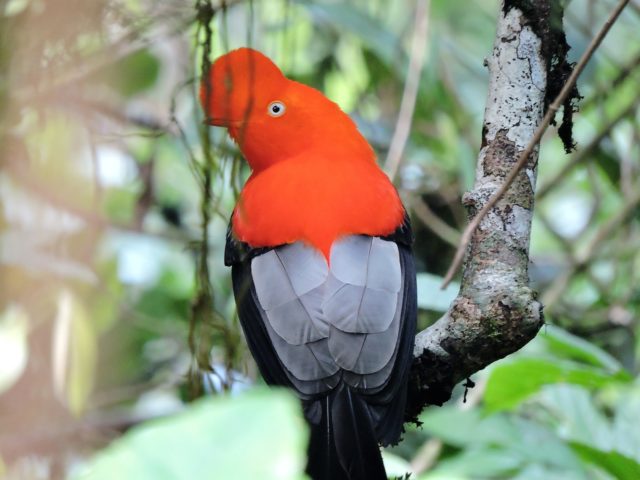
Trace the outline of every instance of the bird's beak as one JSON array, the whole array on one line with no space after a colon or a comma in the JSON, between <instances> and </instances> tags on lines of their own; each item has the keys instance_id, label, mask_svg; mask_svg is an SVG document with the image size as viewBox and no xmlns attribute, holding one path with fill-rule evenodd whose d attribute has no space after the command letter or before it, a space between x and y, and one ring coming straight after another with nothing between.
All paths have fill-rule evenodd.
<instances>
[{"instance_id":1,"label":"bird's beak","mask_svg":"<svg viewBox=\"0 0 640 480\"><path fill-rule=\"evenodd\" d=\"M215 126L226 126L232 123L225 119L221 118L208 117L203 120L204 125L205 124Z\"/></svg>"},{"instance_id":2,"label":"bird's beak","mask_svg":"<svg viewBox=\"0 0 640 480\"><path fill-rule=\"evenodd\" d=\"M237 121L225 118L217 117L208 117L203 120L204 124L208 125L224 127L239 127L242 123L241 121Z\"/></svg>"}]
</instances>

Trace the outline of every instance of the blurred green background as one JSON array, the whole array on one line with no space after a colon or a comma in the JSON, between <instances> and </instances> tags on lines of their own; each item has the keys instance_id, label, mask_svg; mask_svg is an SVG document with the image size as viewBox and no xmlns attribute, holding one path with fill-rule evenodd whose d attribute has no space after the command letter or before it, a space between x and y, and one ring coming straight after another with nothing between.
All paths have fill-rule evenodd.
<instances>
[{"instance_id":1,"label":"blurred green background","mask_svg":"<svg viewBox=\"0 0 640 480\"><path fill-rule=\"evenodd\" d=\"M215 2L120 0L0 0L0 476L9 479L155 479L302 479L307 431L296 401L289 394L262 386L239 329L228 273L222 262L225 229L236 195L249 172L223 130L205 128L195 94L210 35L212 57L248 44L270 56L291 77L320 89L353 116L384 162L397 121L411 52L417 1L355 0L228 0L224 10ZM476 385L463 400L463 387L445 407L425 409L421 428L410 427L402 444L384 452L390 476L413 472L414 479L640 479L640 386L638 378L640 287L640 131L638 120L640 65L640 2L632 0L580 79L582 107L575 124L577 151L567 156L554 132L549 131L541 146L539 189L532 234L530 276L545 306L546 327L525 349L473 376ZM473 183L489 75L482 62L491 52L500 5L498 1L423 1L428 29L412 128L395 182L411 214L416 235L421 329L436 321L456 295L457 285L443 292L438 289L467 218L459 198ZM577 59L613 7L612 0L568 0L565 25L573 61ZM208 33L202 22L214 12Z\"/></svg>"}]
</instances>

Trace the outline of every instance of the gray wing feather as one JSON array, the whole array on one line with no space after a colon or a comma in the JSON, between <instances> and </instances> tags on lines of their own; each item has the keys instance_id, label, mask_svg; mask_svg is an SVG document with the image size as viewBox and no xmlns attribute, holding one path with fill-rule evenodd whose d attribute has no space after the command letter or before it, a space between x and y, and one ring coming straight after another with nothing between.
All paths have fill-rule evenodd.
<instances>
[{"instance_id":1,"label":"gray wing feather","mask_svg":"<svg viewBox=\"0 0 640 480\"><path fill-rule=\"evenodd\" d=\"M374 237L356 236L349 236L335 243L331 252L331 268L327 285L326 300L322 307L326 318L330 323L344 332L357 333L379 333L387 330L394 317L397 305L397 295L402 285L399 256L397 244Z\"/></svg>"},{"instance_id":2,"label":"gray wing feather","mask_svg":"<svg viewBox=\"0 0 640 480\"><path fill-rule=\"evenodd\" d=\"M272 328L269 321L265 321L265 325L274 347L280 359L289 372L298 380L307 381L316 380L328 377L336 373L339 367L333 362L327 361L330 357L328 349L327 340L325 339L300 345L294 345L287 342Z\"/></svg>"},{"instance_id":3,"label":"gray wing feather","mask_svg":"<svg viewBox=\"0 0 640 480\"><path fill-rule=\"evenodd\" d=\"M354 333L378 333L387 330L395 314L398 294L382 290L376 290L365 287L344 284L334 294L323 303L322 309L326 317L332 325L345 332Z\"/></svg>"},{"instance_id":4,"label":"gray wing feather","mask_svg":"<svg viewBox=\"0 0 640 480\"><path fill-rule=\"evenodd\" d=\"M385 384L393 366L398 340L403 283L398 248L394 242L372 237L353 235L335 242L331 251L330 268L318 251L299 242L272 250L254 258L251 265L257 300L269 335L280 360L290 374L291 380L303 394L315 394L335 387L342 377L355 387L377 388Z\"/></svg>"},{"instance_id":5,"label":"gray wing feather","mask_svg":"<svg viewBox=\"0 0 640 480\"><path fill-rule=\"evenodd\" d=\"M268 310L296 299L297 297L286 271L282 265L275 250L271 250L254 258L251 264L251 272L260 304L263 309Z\"/></svg>"},{"instance_id":6,"label":"gray wing feather","mask_svg":"<svg viewBox=\"0 0 640 480\"><path fill-rule=\"evenodd\" d=\"M330 257L331 269L332 274L342 283L354 285L365 286L367 277L367 267L372 246L371 237L359 236L348 236L337 241L332 245Z\"/></svg>"},{"instance_id":7,"label":"gray wing feather","mask_svg":"<svg viewBox=\"0 0 640 480\"><path fill-rule=\"evenodd\" d=\"M357 334L345 332L337 328L332 328L329 338L329 350L340 367L350 372L363 375L372 374L384 368L394 354L396 347L399 323L399 319L392 322L387 330L379 333Z\"/></svg>"},{"instance_id":8,"label":"gray wing feather","mask_svg":"<svg viewBox=\"0 0 640 480\"><path fill-rule=\"evenodd\" d=\"M334 360L339 367L347 371L354 371L358 362L367 334L356 334L344 332L332 326L328 342L328 348Z\"/></svg>"},{"instance_id":9,"label":"gray wing feather","mask_svg":"<svg viewBox=\"0 0 640 480\"><path fill-rule=\"evenodd\" d=\"M394 242L386 241L375 237L371 239L372 244L367 273L367 287L376 290L382 290L394 293L398 293L402 285L402 274L400 264L398 247Z\"/></svg>"},{"instance_id":10,"label":"gray wing feather","mask_svg":"<svg viewBox=\"0 0 640 480\"><path fill-rule=\"evenodd\" d=\"M315 310L313 304L313 292L310 293L268 310L265 310L266 316L272 328L288 343L294 345L301 345L319 340L327 336L317 329L313 317Z\"/></svg>"},{"instance_id":11,"label":"gray wing feather","mask_svg":"<svg viewBox=\"0 0 640 480\"><path fill-rule=\"evenodd\" d=\"M397 244L376 237L354 236L346 237L336 242L331 249L331 273L340 281L347 284L362 286L375 289L385 290L395 293L399 291L401 284L401 274Z\"/></svg>"},{"instance_id":12,"label":"gray wing feather","mask_svg":"<svg viewBox=\"0 0 640 480\"><path fill-rule=\"evenodd\" d=\"M378 333L367 334L358 359L351 372L365 375L374 373L382 369L388 363L395 351L399 322L392 322L388 330Z\"/></svg>"},{"instance_id":13,"label":"gray wing feather","mask_svg":"<svg viewBox=\"0 0 640 480\"><path fill-rule=\"evenodd\" d=\"M289 278L291 285L298 296L302 295L324 284L326 280L328 272L328 267L322 254L318 251L300 242L296 242L282 247L274 251L279 258Z\"/></svg>"},{"instance_id":14,"label":"gray wing feather","mask_svg":"<svg viewBox=\"0 0 640 480\"><path fill-rule=\"evenodd\" d=\"M376 390L383 388L387 384L389 377L394 365L399 345L399 343L396 339L394 350L385 366L377 371L367 374L360 374L350 371L344 372L344 380L350 385L357 388L368 389L372 394ZM400 290L397 302L397 307L392 324L396 330L396 332L401 323L402 306L404 301L403 294L403 290ZM371 346L368 342L364 347L365 349Z\"/></svg>"},{"instance_id":15,"label":"gray wing feather","mask_svg":"<svg viewBox=\"0 0 640 480\"><path fill-rule=\"evenodd\" d=\"M327 266L322 256L313 249L300 243L296 243L272 250L253 259L251 269L259 304L264 310L271 326L278 334L290 344L300 345L327 337L321 330L327 330L322 321L321 303L323 288L327 275Z\"/></svg>"}]
</instances>

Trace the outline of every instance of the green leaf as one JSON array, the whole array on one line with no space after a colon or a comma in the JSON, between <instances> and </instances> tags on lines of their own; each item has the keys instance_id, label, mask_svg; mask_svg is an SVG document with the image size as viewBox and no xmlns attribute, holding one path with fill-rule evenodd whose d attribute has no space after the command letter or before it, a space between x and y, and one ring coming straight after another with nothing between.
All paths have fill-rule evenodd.
<instances>
[{"instance_id":1,"label":"green leaf","mask_svg":"<svg viewBox=\"0 0 640 480\"><path fill-rule=\"evenodd\" d=\"M420 417L423 430L442 440L446 444L462 449L476 448L482 445L489 447L500 447L530 463L538 463L573 470L580 470L580 465L575 455L553 432L539 424L522 418L502 414L484 415L479 409L463 410L450 406L427 409Z\"/></svg>"},{"instance_id":2,"label":"green leaf","mask_svg":"<svg viewBox=\"0 0 640 480\"><path fill-rule=\"evenodd\" d=\"M431 473L437 475L446 474L450 476L445 478L456 478L463 475L473 478L491 477L510 478L515 471L522 467L523 461L520 456L511 451L506 451L502 449L486 448L472 448L464 451L458 455L441 461Z\"/></svg>"},{"instance_id":3,"label":"green leaf","mask_svg":"<svg viewBox=\"0 0 640 480\"><path fill-rule=\"evenodd\" d=\"M538 412L542 411L553 419L557 429L559 428L564 439L581 442L603 450L608 450L613 447L611 426L609 421L594 400L592 393L581 386L568 384L554 384L545 387L536 398L536 405Z\"/></svg>"},{"instance_id":4,"label":"green leaf","mask_svg":"<svg viewBox=\"0 0 640 480\"><path fill-rule=\"evenodd\" d=\"M547 344L553 353L560 354L568 358L582 361L603 368L612 372L617 372L623 370L622 365L611 355L597 346L558 327L553 325L546 325L540 336Z\"/></svg>"},{"instance_id":5,"label":"green leaf","mask_svg":"<svg viewBox=\"0 0 640 480\"><path fill-rule=\"evenodd\" d=\"M592 367L586 367L575 362L534 358L520 358L499 364L494 367L488 380L484 398L487 409L491 412L515 408L524 400L539 390L545 385L557 383L570 383L584 386L588 388L598 388L613 382L628 381L628 374L611 374Z\"/></svg>"},{"instance_id":6,"label":"green leaf","mask_svg":"<svg viewBox=\"0 0 640 480\"><path fill-rule=\"evenodd\" d=\"M95 480L129 479L144 480L185 480L250 479L275 480L302 479L305 461L306 429L298 401L285 390L255 389L240 396L207 398L191 404L187 410L172 417L149 421L131 430L96 456L74 479Z\"/></svg>"},{"instance_id":7,"label":"green leaf","mask_svg":"<svg viewBox=\"0 0 640 480\"><path fill-rule=\"evenodd\" d=\"M636 388L628 392L618 400L612 426L613 447L621 453L627 455L640 461L640 430L637 424L640 414L640 389Z\"/></svg>"},{"instance_id":8,"label":"green leaf","mask_svg":"<svg viewBox=\"0 0 640 480\"><path fill-rule=\"evenodd\" d=\"M439 276L427 273L419 273L417 277L418 307L439 312L446 312L450 305L457 295L460 285L454 281L443 290L441 288L443 278Z\"/></svg>"},{"instance_id":9,"label":"green leaf","mask_svg":"<svg viewBox=\"0 0 640 480\"><path fill-rule=\"evenodd\" d=\"M586 476L586 472L582 469L575 470L551 468L543 464L532 464L523 469L515 476L510 480L584 480Z\"/></svg>"},{"instance_id":10,"label":"green leaf","mask_svg":"<svg viewBox=\"0 0 640 480\"><path fill-rule=\"evenodd\" d=\"M445 406L440 408L427 408L420 417L423 430L439 438L448 444L460 448L465 448L472 445L485 444L495 445L499 443L503 445L518 441L520 433L512 427L506 417L495 415L483 417L480 409L464 410L454 407Z\"/></svg>"},{"instance_id":11,"label":"green leaf","mask_svg":"<svg viewBox=\"0 0 640 480\"><path fill-rule=\"evenodd\" d=\"M570 445L577 454L585 461L596 465L612 475L615 478L619 480L636 480L640 478L640 463L616 451L604 451L579 442L570 442Z\"/></svg>"}]
</instances>

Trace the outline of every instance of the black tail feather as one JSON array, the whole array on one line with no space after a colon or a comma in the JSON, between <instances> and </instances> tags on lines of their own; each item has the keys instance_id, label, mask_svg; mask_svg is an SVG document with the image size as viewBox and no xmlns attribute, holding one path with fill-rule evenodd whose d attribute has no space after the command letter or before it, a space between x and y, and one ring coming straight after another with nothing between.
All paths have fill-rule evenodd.
<instances>
[{"instance_id":1,"label":"black tail feather","mask_svg":"<svg viewBox=\"0 0 640 480\"><path fill-rule=\"evenodd\" d=\"M315 480L386 480L387 478L375 434L369 409L364 400L343 384L328 397L322 400L322 417L319 423L311 425L312 429L309 450L309 461L306 472Z\"/></svg>"},{"instance_id":2,"label":"black tail feather","mask_svg":"<svg viewBox=\"0 0 640 480\"><path fill-rule=\"evenodd\" d=\"M337 455L335 443L335 436L331 419L331 397L316 401L321 404L320 408L321 412L319 417L310 422L311 430L311 434L308 452L308 457L307 472L313 480L328 480L332 479L341 480L348 480L346 473L341 467Z\"/></svg>"}]
</instances>

